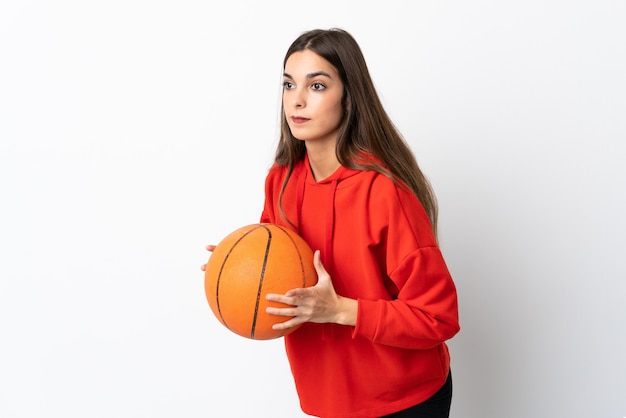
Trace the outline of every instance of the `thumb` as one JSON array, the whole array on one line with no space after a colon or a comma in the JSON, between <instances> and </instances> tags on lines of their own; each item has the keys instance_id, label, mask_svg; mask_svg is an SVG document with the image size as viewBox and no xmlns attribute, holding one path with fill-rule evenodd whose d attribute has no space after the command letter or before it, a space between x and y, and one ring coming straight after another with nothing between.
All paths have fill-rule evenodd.
<instances>
[{"instance_id":1,"label":"thumb","mask_svg":"<svg viewBox=\"0 0 626 418\"><path fill-rule=\"evenodd\" d=\"M319 279L328 277L328 274L321 260L320 250L316 250L314 253L313 263Z\"/></svg>"}]
</instances>

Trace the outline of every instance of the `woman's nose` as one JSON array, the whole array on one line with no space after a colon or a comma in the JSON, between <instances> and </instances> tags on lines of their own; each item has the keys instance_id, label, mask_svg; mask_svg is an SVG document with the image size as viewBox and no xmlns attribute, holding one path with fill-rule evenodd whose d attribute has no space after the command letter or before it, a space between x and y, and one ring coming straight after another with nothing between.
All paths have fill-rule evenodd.
<instances>
[{"instance_id":1,"label":"woman's nose","mask_svg":"<svg viewBox=\"0 0 626 418\"><path fill-rule=\"evenodd\" d=\"M300 89L295 89L294 92L293 101L293 105L297 108L301 108L305 107L306 102L304 93L305 92Z\"/></svg>"}]
</instances>

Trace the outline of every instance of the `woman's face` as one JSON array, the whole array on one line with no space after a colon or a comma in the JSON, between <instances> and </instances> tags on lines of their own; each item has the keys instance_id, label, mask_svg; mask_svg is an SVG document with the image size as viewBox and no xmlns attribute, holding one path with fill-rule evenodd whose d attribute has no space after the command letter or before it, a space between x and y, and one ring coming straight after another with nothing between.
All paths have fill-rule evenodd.
<instances>
[{"instance_id":1,"label":"woman's face","mask_svg":"<svg viewBox=\"0 0 626 418\"><path fill-rule=\"evenodd\" d=\"M283 107L286 119L293 136L299 140L308 141L325 142L334 144L337 140L338 132L344 113L342 102L344 87L337 71L328 61L310 50L306 50L294 53L287 59L283 76Z\"/></svg>"}]
</instances>

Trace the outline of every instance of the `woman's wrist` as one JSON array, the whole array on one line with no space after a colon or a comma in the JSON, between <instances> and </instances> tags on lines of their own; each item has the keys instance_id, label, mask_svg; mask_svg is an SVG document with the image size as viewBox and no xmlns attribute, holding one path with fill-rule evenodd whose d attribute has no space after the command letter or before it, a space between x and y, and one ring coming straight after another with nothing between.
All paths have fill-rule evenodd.
<instances>
[{"instance_id":1,"label":"woman's wrist","mask_svg":"<svg viewBox=\"0 0 626 418\"><path fill-rule=\"evenodd\" d=\"M357 300L339 296L339 309L336 318L336 323L343 325L355 326L358 308L358 302Z\"/></svg>"}]
</instances>

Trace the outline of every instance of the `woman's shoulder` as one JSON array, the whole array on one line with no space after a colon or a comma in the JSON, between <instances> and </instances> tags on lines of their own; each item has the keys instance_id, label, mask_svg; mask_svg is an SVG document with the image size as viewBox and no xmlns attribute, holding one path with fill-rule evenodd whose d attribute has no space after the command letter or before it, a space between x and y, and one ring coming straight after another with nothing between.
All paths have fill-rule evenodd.
<instances>
[{"instance_id":1,"label":"woman's shoulder","mask_svg":"<svg viewBox=\"0 0 626 418\"><path fill-rule=\"evenodd\" d=\"M283 174L289 170L289 164L280 164L275 161L273 161L270 166L268 170L268 175L278 175ZM295 162L293 171L296 172L304 167L304 160L299 161Z\"/></svg>"},{"instance_id":2,"label":"woman's shoulder","mask_svg":"<svg viewBox=\"0 0 626 418\"><path fill-rule=\"evenodd\" d=\"M291 177L298 177L303 169L303 162L297 162L294 167L291 173L289 174L290 169L289 166L280 164L273 162L269 168L267 172L265 182L268 186L272 185L277 187L278 185L282 185L287 175Z\"/></svg>"},{"instance_id":3,"label":"woman's shoulder","mask_svg":"<svg viewBox=\"0 0 626 418\"><path fill-rule=\"evenodd\" d=\"M287 167L283 165L279 165L278 163L274 162L270 165L270 166L267 173L267 177L274 176L281 174L285 172Z\"/></svg>"},{"instance_id":4,"label":"woman's shoulder","mask_svg":"<svg viewBox=\"0 0 626 418\"><path fill-rule=\"evenodd\" d=\"M408 186L400 180L396 178L393 178L386 174L379 172L368 172L369 174L372 191L379 195L390 195L407 197L414 196L414 195Z\"/></svg>"}]
</instances>

